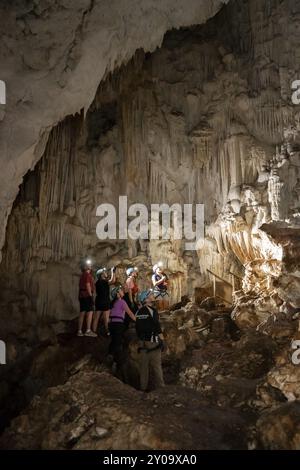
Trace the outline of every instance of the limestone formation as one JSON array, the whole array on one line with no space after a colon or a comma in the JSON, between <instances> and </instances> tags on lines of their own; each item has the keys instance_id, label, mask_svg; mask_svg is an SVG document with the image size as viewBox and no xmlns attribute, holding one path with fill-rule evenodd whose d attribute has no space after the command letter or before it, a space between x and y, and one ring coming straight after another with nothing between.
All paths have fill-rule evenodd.
<instances>
[{"instance_id":1,"label":"limestone formation","mask_svg":"<svg viewBox=\"0 0 300 470\"><path fill-rule=\"evenodd\" d=\"M137 49L142 48L146 51L152 51L160 45L167 30L202 23L215 14L227 0L187 0L184 5L180 1L164 0L158 3L154 0L132 1L113 0L104 4L102 0L63 0L53 4L50 0L38 2L34 0L26 1L21 0L15 4L5 2L0 6L1 51L1 79L7 83L7 104L5 108L5 119L1 122L0 135L0 152L2 160L2 169L0 183L0 215L2 222L0 245L2 249L4 241L6 222L23 177L27 171L33 168L42 155L51 129L66 116L89 108L99 83L106 74L131 59Z\"/></svg>"},{"instance_id":2,"label":"limestone formation","mask_svg":"<svg viewBox=\"0 0 300 470\"><path fill-rule=\"evenodd\" d=\"M204 27L167 33L161 49L151 54L139 51L129 63L107 77L100 85L90 108L58 124L51 132L42 158L33 171L27 174L9 221L2 265L2 274L14 291L26 292L30 307L38 316L68 319L75 315L78 266L80 258L89 253L99 265L109 263L120 264L120 276L126 260L144 267L150 264L142 285L150 285L151 262L162 258L171 275L171 301L178 301L184 293L194 297L196 288L213 279L212 272L236 287L242 277L242 292L248 296L248 301L262 302L259 297L276 296L298 308L298 266L295 258L291 267L290 259L297 250L299 219L299 133L297 107L289 103L287 66L297 74L299 63L287 55L280 39L283 32L280 25L275 26L277 17L290 24L288 31L290 44L297 40L296 13L284 2L275 2L271 11L275 30L261 35L259 25L267 24L270 13L263 0L253 0L249 2L244 0L238 10L234 1ZM117 240L99 241L96 236L96 207L103 202L118 205L118 196L127 194L129 203L141 202L149 206L153 203L205 203L206 239L204 247L195 254L187 252L180 240L140 242ZM240 29L235 31L235 24L245 24ZM4 294L4 301L7 306L10 299ZM224 23L225 13L231 19Z\"/></svg>"},{"instance_id":3,"label":"limestone formation","mask_svg":"<svg viewBox=\"0 0 300 470\"><path fill-rule=\"evenodd\" d=\"M171 1L71 1L22 1L0 7L1 59L0 80L6 81L7 103L0 105L0 199L2 260L0 266L0 338L7 342L8 367L1 370L0 415L6 428L0 439L2 448L127 448L197 448L299 449L299 365L292 360L293 346L300 336L300 106L292 101L292 82L300 77L300 2L288 0L257 0ZM139 266L139 289L151 287L152 265L161 260L168 278L170 309L161 314L167 347L164 357L167 391L151 392L146 398L138 390L139 356L134 328L129 328L125 342L127 384L122 384L112 375L104 358L109 340L102 337L94 340L74 338L78 308L79 262L88 255L96 266L116 266L117 282L125 282L125 269L130 265ZM120 196L127 196L128 204L143 203L151 213L152 204L204 204L205 240L193 251L186 248L186 240L176 237L176 227L170 227L170 238L152 239L148 232L142 239L119 237L119 218L114 238L101 239L97 236L98 208L103 203L119 208ZM158 409L171 426L164 430L153 410ZM131 402L136 401L141 418L136 416ZM14 398L7 409L5 399L12 393ZM172 412L164 407L169 399L174 405ZM132 216L123 211L122 215L129 224ZM211 425L213 430L210 438L205 432Z\"/></svg>"}]
</instances>

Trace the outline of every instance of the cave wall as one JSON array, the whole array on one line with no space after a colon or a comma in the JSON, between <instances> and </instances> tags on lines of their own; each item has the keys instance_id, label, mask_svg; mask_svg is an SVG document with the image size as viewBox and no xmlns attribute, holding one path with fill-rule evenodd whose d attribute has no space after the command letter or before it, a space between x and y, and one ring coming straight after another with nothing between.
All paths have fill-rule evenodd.
<instances>
[{"instance_id":1,"label":"cave wall","mask_svg":"<svg viewBox=\"0 0 300 470\"><path fill-rule=\"evenodd\" d=\"M162 258L172 274L172 300L176 301L184 293L194 294L194 289L212 280L207 268L232 284L232 272L245 279L241 295L256 296L275 293L274 280L282 282L282 273L291 269L281 263L295 247L282 249L278 228L292 230L297 239L299 204L299 109L291 103L291 82L300 75L299 36L298 24L300 12L300 2L283 1L245 0L230 2L219 14L205 25L168 32L161 48L150 54L138 51L129 63L106 77L102 82L84 120L84 112L68 118L52 130L44 155L33 171L27 175L9 220L1 270L6 287L2 293L1 303L3 311L13 311L16 317L26 310L27 319L36 316L58 319L76 316L78 268L80 258L88 253L99 264L118 264L118 278L122 279L125 265L132 261L142 268L141 286L149 285L150 263ZM117 203L119 194L127 194L130 202L205 203L206 245L197 253L185 252L183 244L176 241L139 243L129 241L101 242L96 237L96 207L103 202ZM296 257L293 269L293 282L298 285L298 266ZM291 279L289 273L281 290L285 292Z\"/></svg>"},{"instance_id":2,"label":"cave wall","mask_svg":"<svg viewBox=\"0 0 300 470\"><path fill-rule=\"evenodd\" d=\"M78 112L82 109L86 111L93 100L99 82L107 72L128 61L139 47L147 51L152 51L161 44L165 32L170 28L203 23L215 14L227 0L187 0L183 3L178 0L129 0L60 0L56 2L49 0L18 0L13 2L0 2L0 25L1 39L0 50L1 72L0 79L6 83L7 93L6 106L1 110L0 141L0 156L3 170L0 175L0 250L4 244L6 223L24 175L33 168L43 154L50 130L68 115Z\"/></svg>"}]
</instances>

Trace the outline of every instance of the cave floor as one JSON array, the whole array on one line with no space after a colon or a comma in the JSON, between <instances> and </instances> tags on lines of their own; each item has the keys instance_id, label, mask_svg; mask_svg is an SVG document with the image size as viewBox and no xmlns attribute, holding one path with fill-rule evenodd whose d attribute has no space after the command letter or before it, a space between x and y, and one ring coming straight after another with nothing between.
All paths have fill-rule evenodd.
<instances>
[{"instance_id":1,"label":"cave floor","mask_svg":"<svg viewBox=\"0 0 300 470\"><path fill-rule=\"evenodd\" d=\"M210 395L205 394L179 384L179 376L180 364L167 357L164 361L164 371L167 384L165 388L145 393L138 390L134 368L129 366L129 381L131 385L125 384L112 374L106 362L106 357L109 340L101 336L97 339L85 338L77 338L71 333L58 335L58 344L47 346L39 351L30 368L30 379L35 393L29 405L19 412L0 439L0 448L7 449L246 449L250 430L256 419L256 414L249 407L228 403L218 403L217 396L213 399L214 390L210 387ZM197 352L193 349L186 352L184 360L187 364Z\"/></svg>"}]
</instances>

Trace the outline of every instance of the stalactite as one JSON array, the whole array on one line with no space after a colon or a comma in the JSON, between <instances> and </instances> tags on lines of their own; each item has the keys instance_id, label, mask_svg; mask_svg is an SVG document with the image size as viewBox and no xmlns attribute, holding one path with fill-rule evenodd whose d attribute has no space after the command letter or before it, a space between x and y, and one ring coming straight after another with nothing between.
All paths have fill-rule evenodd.
<instances>
[{"instance_id":1,"label":"stalactite","mask_svg":"<svg viewBox=\"0 0 300 470\"><path fill-rule=\"evenodd\" d=\"M281 252L276 244L260 230L263 225L290 220L297 224L298 177L297 156L285 156L280 144L289 145L296 135L295 111L287 105L290 90L287 84L295 70L294 54L288 54L282 41L282 32L288 27L294 35L294 28L285 17L279 22L281 2L276 0L264 3L252 0L249 10L243 1L231 20L232 32L226 27L216 28L212 39L211 26L207 26L209 35L192 30L186 42L180 39L180 31L170 33L173 38L145 60L145 52L139 51L128 63L113 74L108 71L105 79L100 85L84 124L85 136L82 135L82 116L69 117L52 130L45 153L33 172L25 180L10 219L3 264L17 266L20 285L38 301L37 309L44 315L50 314L52 309L60 312L63 299L73 305L65 291L55 285L60 294L54 300L51 275L63 265L70 267L70 279L81 256L90 251L107 264L111 251L121 259L127 249L113 241L114 249L103 249L95 234L95 208L102 202L117 203L118 195L127 194L130 203L143 202L149 207L151 203L204 203L207 238L205 247L198 252L199 264L193 271L198 283L204 281L208 269L230 281L230 263L242 271L245 266L246 275L244 285L248 293L272 288L270 279L278 277ZM152 259L163 253L166 259L172 258L174 272L178 273L183 253L172 239L167 248L145 243ZM173 282L179 297L185 291L184 283L179 275ZM132 243L134 253L138 255L137 244ZM74 285L68 287L76 298ZM12 275L8 282L17 284ZM272 10L272 22L267 20ZM279 149L275 156L275 147L279 143Z\"/></svg>"}]
</instances>

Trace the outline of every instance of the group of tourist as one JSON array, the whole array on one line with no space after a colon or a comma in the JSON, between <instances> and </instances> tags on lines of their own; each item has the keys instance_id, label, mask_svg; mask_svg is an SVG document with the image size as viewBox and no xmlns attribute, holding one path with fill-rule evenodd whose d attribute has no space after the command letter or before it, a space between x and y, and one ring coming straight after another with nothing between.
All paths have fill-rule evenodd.
<instances>
[{"instance_id":1,"label":"group of tourist","mask_svg":"<svg viewBox=\"0 0 300 470\"><path fill-rule=\"evenodd\" d=\"M130 322L134 322L139 344L138 350L140 354L140 386L142 390L147 390L149 383L149 373L151 367L157 387L164 385L161 361L161 353L164 349L164 340L160 324L158 311L166 309L168 305L168 279L162 268L162 263L153 266L152 289L140 291L137 280L139 270L135 267L129 267L126 271L126 281L124 285L116 283L116 267L109 269L103 268L96 270L96 282L94 279L91 260L86 260L82 265L82 272L79 283L79 293L80 311L77 336L97 337L100 321L104 329L104 334L110 337L109 354L113 358L115 370L124 376L125 360L123 345L124 333ZM86 320L86 330L83 334L83 326Z\"/></svg>"}]
</instances>

